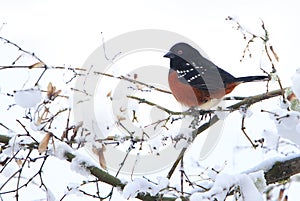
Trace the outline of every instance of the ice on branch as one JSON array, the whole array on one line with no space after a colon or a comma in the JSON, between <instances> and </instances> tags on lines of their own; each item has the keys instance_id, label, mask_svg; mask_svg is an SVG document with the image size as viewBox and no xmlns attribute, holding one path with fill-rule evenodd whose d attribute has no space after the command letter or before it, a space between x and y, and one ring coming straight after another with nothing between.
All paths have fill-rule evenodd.
<instances>
[{"instance_id":1,"label":"ice on branch","mask_svg":"<svg viewBox=\"0 0 300 201\"><path fill-rule=\"evenodd\" d=\"M30 108L35 106L39 103L41 102L42 98L42 93L39 89L35 88L33 88L29 89L16 91L14 97L16 104L24 108Z\"/></svg>"}]
</instances>

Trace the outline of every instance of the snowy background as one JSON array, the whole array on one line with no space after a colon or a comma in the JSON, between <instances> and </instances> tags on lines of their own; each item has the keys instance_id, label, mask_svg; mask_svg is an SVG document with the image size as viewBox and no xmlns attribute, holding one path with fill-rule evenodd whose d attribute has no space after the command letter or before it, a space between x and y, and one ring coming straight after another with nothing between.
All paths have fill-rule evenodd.
<instances>
[{"instance_id":1,"label":"snowy background","mask_svg":"<svg viewBox=\"0 0 300 201\"><path fill-rule=\"evenodd\" d=\"M81 67L91 53L102 44L102 32L105 40L109 40L123 33L143 29L159 29L171 31L183 35L192 40L202 48L213 62L236 76L241 76L261 74L260 67L266 66L265 60L261 60L261 46L255 44L252 49L253 59L246 58L241 64L240 60L245 43L240 32L232 28L233 24L224 19L228 16L233 16L250 31L257 34L262 34L261 20L263 20L270 35L271 42L280 58L280 62L276 66L284 87L292 85L291 78L299 67L298 54L300 45L298 20L300 15L297 1L250 1L246 2L236 1L212 1L208 2L200 1L151 1L137 0L123 1L119 0L107 1L55 1L51 0L39 1L8 1L0 0L0 36L8 39L25 49L35 53L40 58L48 64L58 66ZM237 111L227 117L223 127L223 132L215 149L205 160L199 161L202 167L217 165L221 167L225 166L224 172L235 173L249 169L265 159L276 154L271 152L268 156L259 151L242 147L250 147L249 143L240 131L241 123L241 115ZM51 163L45 165L44 171L47 175L45 182L57 199L61 198L67 185L79 183L86 178L75 173L71 170L66 171L65 167L70 164L54 158ZM10 104L14 104L14 99L4 95L18 89L22 89L28 78L26 69L18 74L13 74L13 71L0 71L0 78L1 101L0 110L5 111L5 115L0 115L0 121L12 126L17 125L15 121L17 115L6 111ZM264 129L270 132L276 132L276 126L268 114L260 113L260 109L273 110L280 107L280 99L276 98L251 108L254 114L246 122L248 130L254 139L261 137ZM255 95L265 91L264 84L255 83L238 87L231 95L245 96ZM194 146L191 146L186 158L186 164L197 166L199 153L199 144L204 142L206 135L197 138ZM0 44L0 65L12 64L12 49ZM295 184L289 188L289 200L297 200L296 189L300 187ZM43 195L38 193L33 196L28 189L28 195L22 194L24 200L37 200ZM65 78L49 74L52 82L59 83ZM168 67L169 61L161 57L155 62ZM63 200L80 200L80 196L70 195ZM277 89L278 85L271 83L271 89ZM120 196L116 193L114 200L120 200ZM11 172L15 171L17 167L11 167ZM242 149L232 145L240 144ZM88 200L84 196L81 200ZM167 171L161 174L166 175ZM245 151L247 156L245 161Z\"/></svg>"}]
</instances>

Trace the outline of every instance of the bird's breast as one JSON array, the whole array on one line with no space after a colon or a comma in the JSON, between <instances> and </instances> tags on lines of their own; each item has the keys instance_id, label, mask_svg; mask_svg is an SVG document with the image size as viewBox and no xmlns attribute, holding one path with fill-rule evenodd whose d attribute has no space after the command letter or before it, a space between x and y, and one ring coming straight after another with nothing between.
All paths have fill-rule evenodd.
<instances>
[{"instance_id":1,"label":"bird's breast","mask_svg":"<svg viewBox=\"0 0 300 201\"><path fill-rule=\"evenodd\" d=\"M179 80L177 72L170 69L168 81L169 82L169 86L173 94L177 101L186 106L191 107L195 107L200 105L206 102L210 99L207 91L199 90L198 90L187 83L188 82L184 83L183 82Z\"/></svg>"},{"instance_id":2,"label":"bird's breast","mask_svg":"<svg viewBox=\"0 0 300 201\"><path fill-rule=\"evenodd\" d=\"M179 79L180 75L175 71L171 69L169 72L168 82L173 95L176 99L179 102L185 106L190 107L199 107L202 109L209 109L214 106L217 105L224 96L225 95L231 92L239 83L233 83L227 84L226 89L222 88L213 91L203 90L197 88L192 86L187 82L183 82Z\"/></svg>"}]
</instances>

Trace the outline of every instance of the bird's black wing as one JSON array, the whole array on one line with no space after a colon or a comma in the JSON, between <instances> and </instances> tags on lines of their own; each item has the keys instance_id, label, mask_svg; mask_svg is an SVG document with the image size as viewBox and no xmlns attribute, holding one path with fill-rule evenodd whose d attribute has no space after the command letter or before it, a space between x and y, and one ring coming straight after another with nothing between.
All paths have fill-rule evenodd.
<instances>
[{"instance_id":1,"label":"bird's black wing","mask_svg":"<svg viewBox=\"0 0 300 201\"><path fill-rule=\"evenodd\" d=\"M213 63L207 59L201 56L196 58L195 57L195 61L189 61L189 66L193 66L193 71L192 68L185 68L190 70L187 73L185 70L183 73L179 73L179 78L181 81L186 83L196 88L203 90L211 91L215 91L220 89L225 88L226 83L230 83L231 82L236 78L229 73L218 67Z\"/></svg>"}]
</instances>

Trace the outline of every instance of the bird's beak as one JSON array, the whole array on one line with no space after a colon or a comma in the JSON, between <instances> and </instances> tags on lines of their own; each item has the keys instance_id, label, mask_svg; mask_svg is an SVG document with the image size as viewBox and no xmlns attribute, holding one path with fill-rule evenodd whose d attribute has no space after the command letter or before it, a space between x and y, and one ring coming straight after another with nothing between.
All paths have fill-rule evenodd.
<instances>
[{"instance_id":1,"label":"bird's beak","mask_svg":"<svg viewBox=\"0 0 300 201\"><path fill-rule=\"evenodd\" d=\"M176 56L171 52L166 53L163 57L170 58L174 58Z\"/></svg>"}]
</instances>

